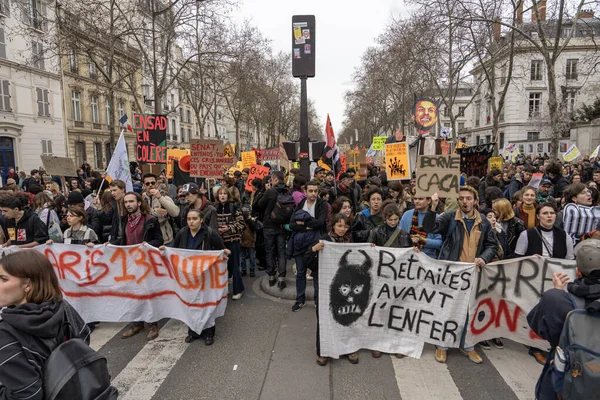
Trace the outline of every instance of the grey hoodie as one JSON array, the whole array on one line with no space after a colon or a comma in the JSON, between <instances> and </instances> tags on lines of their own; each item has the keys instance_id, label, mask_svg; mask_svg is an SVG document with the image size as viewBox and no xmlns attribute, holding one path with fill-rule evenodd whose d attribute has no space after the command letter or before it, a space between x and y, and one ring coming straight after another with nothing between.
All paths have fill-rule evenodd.
<instances>
[{"instance_id":1,"label":"grey hoodie","mask_svg":"<svg viewBox=\"0 0 600 400\"><path fill-rule=\"evenodd\" d=\"M89 344L90 331L76 311L65 301L58 302L53 301L40 304L28 303L22 305L6 308L1 312L0 331L0 399L22 399L43 400L43 368L49 355L56 345L65 339L61 328L65 317L71 326L71 337L79 337ZM58 339L53 347L47 341Z\"/></svg>"}]
</instances>

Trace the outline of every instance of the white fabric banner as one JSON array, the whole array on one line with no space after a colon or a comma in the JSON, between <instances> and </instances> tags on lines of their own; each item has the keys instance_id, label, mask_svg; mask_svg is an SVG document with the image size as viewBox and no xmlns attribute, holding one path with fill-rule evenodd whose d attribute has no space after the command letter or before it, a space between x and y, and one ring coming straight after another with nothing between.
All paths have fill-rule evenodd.
<instances>
[{"instance_id":1,"label":"white fabric banner","mask_svg":"<svg viewBox=\"0 0 600 400\"><path fill-rule=\"evenodd\" d=\"M325 242L325 246L319 257L319 311L320 343L322 356L337 358L341 355L364 349L376 350L388 353L399 353L417 358L421 355L424 342L451 347L459 347L462 333L467 317L468 302L475 279L475 265L468 263L458 263L434 260L421 253L416 253L411 249L401 249L373 247L367 244L340 244Z\"/></svg>"},{"instance_id":2,"label":"white fabric banner","mask_svg":"<svg viewBox=\"0 0 600 400\"><path fill-rule=\"evenodd\" d=\"M80 245L53 244L37 246L33 249L45 254L54 267L65 298L78 312L86 322L126 322L139 321L154 322L164 318L172 318L182 321L197 333L213 325L216 318L224 315L227 303L228 287L227 263L223 251L201 251L166 248L163 252L149 245L124 246L100 245L90 248ZM3 248L3 255L20 250L14 247Z\"/></svg>"},{"instance_id":3,"label":"white fabric banner","mask_svg":"<svg viewBox=\"0 0 600 400\"><path fill-rule=\"evenodd\" d=\"M465 346L474 345L483 340L488 340L494 338L506 338L530 346L541 349L549 349L549 343L536 335L530 328L527 321L527 314L538 302L543 292L554 287L552 281L552 273L561 272L569 275L572 282L575 278L575 260L569 260L545 258L537 256L526 257L496 262L486 265L478 275L471 296L469 315L470 319L465 342Z\"/></svg>"}]
</instances>

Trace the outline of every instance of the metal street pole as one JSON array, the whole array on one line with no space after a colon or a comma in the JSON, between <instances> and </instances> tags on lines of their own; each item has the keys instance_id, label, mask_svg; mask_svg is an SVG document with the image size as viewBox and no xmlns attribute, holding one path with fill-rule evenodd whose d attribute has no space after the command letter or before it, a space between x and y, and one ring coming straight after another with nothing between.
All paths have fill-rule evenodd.
<instances>
[{"instance_id":1,"label":"metal street pole","mask_svg":"<svg viewBox=\"0 0 600 400\"><path fill-rule=\"evenodd\" d=\"M300 121L300 152L306 154L310 153L309 152L308 118L307 107L307 77L301 77L301 98ZM310 178L310 160L308 157L300 158L300 168L302 175L308 179Z\"/></svg>"}]
</instances>

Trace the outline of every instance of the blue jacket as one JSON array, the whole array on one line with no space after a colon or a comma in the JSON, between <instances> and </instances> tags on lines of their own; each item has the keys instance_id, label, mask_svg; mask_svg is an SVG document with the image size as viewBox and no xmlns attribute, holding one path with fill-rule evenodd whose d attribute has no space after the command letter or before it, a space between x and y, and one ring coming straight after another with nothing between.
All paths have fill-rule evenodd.
<instances>
[{"instance_id":1,"label":"blue jacket","mask_svg":"<svg viewBox=\"0 0 600 400\"><path fill-rule=\"evenodd\" d=\"M422 252L428 256L433 258L437 258L437 253L441 247L442 243L442 235L435 233L427 232L426 243L422 249ZM410 234L410 229L412 224L412 220L415 210L411 209L404 212L399 224L402 229ZM422 213L418 213L418 219L419 225L422 225L425 218L427 211Z\"/></svg>"},{"instance_id":2,"label":"blue jacket","mask_svg":"<svg viewBox=\"0 0 600 400\"><path fill-rule=\"evenodd\" d=\"M322 235L320 231L311 229L302 231L298 230L294 230L293 234L288 241L286 251L287 258L290 259L299 255L304 255L308 247L318 241ZM308 222L314 219L308 212L300 209L294 213L293 222L303 221L306 226Z\"/></svg>"}]
</instances>

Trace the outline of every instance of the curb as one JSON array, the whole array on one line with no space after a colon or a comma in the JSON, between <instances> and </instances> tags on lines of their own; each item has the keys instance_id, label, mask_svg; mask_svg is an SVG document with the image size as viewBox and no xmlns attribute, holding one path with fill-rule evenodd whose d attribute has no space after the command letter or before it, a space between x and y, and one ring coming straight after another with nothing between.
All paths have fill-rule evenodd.
<instances>
[{"instance_id":1,"label":"curb","mask_svg":"<svg viewBox=\"0 0 600 400\"><path fill-rule=\"evenodd\" d=\"M292 268L288 268L285 280L287 286L281 291L277 286L277 284L273 286L269 286L269 275L264 275L260 280L260 288L263 293L276 298L288 300L296 300L296 280ZM314 288L313 281L307 281L306 286L306 302L313 301L314 299Z\"/></svg>"}]
</instances>

